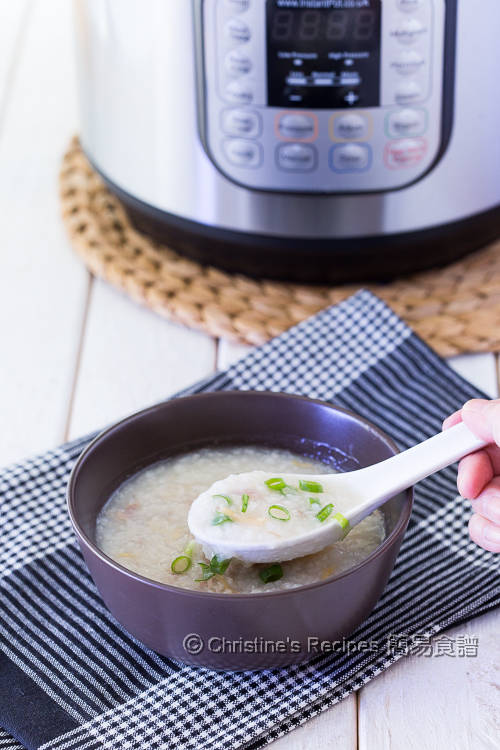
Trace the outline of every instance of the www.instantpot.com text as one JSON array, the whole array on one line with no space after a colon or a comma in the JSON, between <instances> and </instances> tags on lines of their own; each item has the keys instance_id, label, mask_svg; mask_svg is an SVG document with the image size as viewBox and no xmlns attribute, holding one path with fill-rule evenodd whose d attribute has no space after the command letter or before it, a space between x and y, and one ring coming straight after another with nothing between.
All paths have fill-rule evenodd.
<instances>
[{"instance_id":1,"label":"www.instantpot.com text","mask_svg":"<svg viewBox=\"0 0 500 750\"><path fill-rule=\"evenodd\" d=\"M276 5L278 8L319 9L346 9L355 8L357 9L370 7L370 0L276 0Z\"/></svg>"}]
</instances>

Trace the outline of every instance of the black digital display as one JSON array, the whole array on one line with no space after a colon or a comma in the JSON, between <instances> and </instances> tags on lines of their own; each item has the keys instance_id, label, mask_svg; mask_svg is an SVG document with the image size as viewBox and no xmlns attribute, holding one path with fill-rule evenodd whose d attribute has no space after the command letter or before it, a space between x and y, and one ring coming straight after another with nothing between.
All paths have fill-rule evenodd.
<instances>
[{"instance_id":1,"label":"black digital display","mask_svg":"<svg viewBox=\"0 0 500 750\"><path fill-rule=\"evenodd\" d=\"M380 56L381 0L267 0L268 105L292 108L345 108L378 106L380 101Z\"/></svg>"}]
</instances>

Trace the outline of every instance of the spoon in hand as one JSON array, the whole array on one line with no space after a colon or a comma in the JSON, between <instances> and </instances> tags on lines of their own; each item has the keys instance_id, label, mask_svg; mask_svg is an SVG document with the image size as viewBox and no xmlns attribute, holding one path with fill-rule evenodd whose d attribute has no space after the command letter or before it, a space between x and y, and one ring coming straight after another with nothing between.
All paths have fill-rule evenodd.
<instances>
[{"instance_id":1,"label":"spoon in hand","mask_svg":"<svg viewBox=\"0 0 500 750\"><path fill-rule=\"evenodd\" d=\"M202 546L207 557L236 558L248 563L280 562L315 553L341 539L356 525L390 498L428 476L486 445L465 426L461 423L405 451L369 467L345 473L306 475L284 473L275 477L261 470L233 475L216 482L194 500L189 511L188 522L191 533Z\"/></svg>"}]
</instances>

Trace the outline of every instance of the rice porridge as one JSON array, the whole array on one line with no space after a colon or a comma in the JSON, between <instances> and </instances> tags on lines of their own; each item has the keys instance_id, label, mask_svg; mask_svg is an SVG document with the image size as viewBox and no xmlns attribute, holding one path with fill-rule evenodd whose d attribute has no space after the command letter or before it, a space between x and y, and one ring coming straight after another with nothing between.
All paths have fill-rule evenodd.
<instances>
[{"instance_id":1,"label":"rice porridge","mask_svg":"<svg viewBox=\"0 0 500 750\"><path fill-rule=\"evenodd\" d=\"M333 472L328 465L281 450L246 446L204 449L160 462L140 472L121 485L105 505L97 518L96 539L98 547L111 558L125 567L150 579L183 588L221 593L255 593L287 589L319 581L351 568L363 560L383 541L385 534L383 514L377 510L352 529L344 539L312 555L273 565L246 565L235 559L228 561L206 558L200 546L193 541L187 525L187 517L192 501L212 483L229 475L259 469L272 472L315 474Z\"/></svg>"}]
</instances>

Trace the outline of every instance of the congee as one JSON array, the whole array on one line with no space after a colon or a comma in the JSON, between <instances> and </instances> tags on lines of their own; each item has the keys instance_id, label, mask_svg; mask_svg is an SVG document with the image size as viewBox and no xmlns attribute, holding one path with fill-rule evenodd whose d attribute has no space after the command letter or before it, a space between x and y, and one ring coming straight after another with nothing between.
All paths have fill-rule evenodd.
<instances>
[{"instance_id":1,"label":"congee","mask_svg":"<svg viewBox=\"0 0 500 750\"><path fill-rule=\"evenodd\" d=\"M125 567L150 579L183 588L219 593L254 593L283 590L317 582L353 567L369 555L385 538L384 519L381 511L374 512L351 530L344 539L312 555L276 564L246 565L237 560L208 559L190 535L187 523L187 516L192 501L212 483L229 475L260 469L270 472L270 476L276 476L276 472L309 474L332 473L332 466L282 450L245 446L240 447L206 448L157 463L134 475L117 489L101 511L97 520L96 541L101 550L111 558Z\"/></svg>"}]
</instances>

